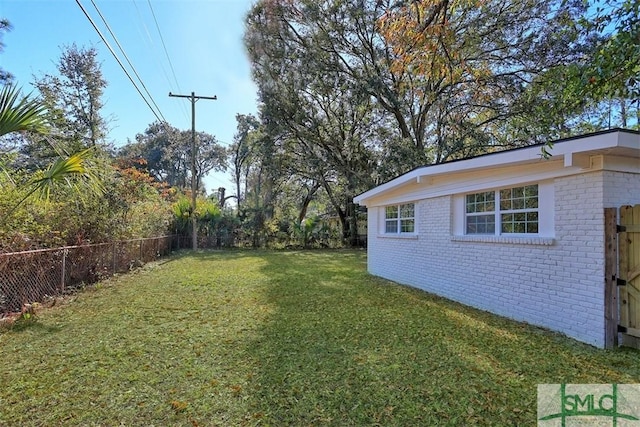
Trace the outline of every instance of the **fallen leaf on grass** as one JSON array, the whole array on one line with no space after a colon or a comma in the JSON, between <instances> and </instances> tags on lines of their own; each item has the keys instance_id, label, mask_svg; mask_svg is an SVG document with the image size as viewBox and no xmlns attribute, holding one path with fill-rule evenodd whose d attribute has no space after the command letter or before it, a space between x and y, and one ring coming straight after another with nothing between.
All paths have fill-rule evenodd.
<instances>
[{"instance_id":1,"label":"fallen leaf on grass","mask_svg":"<svg viewBox=\"0 0 640 427\"><path fill-rule=\"evenodd\" d=\"M177 414L185 412L188 406L188 403L186 402L174 400L170 402L173 409Z\"/></svg>"}]
</instances>

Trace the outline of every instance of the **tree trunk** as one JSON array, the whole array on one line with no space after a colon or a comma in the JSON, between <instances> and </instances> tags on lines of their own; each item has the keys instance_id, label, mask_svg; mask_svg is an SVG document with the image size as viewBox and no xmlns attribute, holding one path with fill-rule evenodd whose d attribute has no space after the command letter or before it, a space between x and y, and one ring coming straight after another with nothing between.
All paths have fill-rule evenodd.
<instances>
[{"instance_id":1,"label":"tree trunk","mask_svg":"<svg viewBox=\"0 0 640 427\"><path fill-rule=\"evenodd\" d=\"M349 214L350 218L349 225L349 229L350 247L358 247L358 238L357 215L357 211L356 206L353 202L353 198L349 197L347 204L347 210Z\"/></svg>"},{"instance_id":2,"label":"tree trunk","mask_svg":"<svg viewBox=\"0 0 640 427\"><path fill-rule=\"evenodd\" d=\"M303 200L302 205L299 212L298 219L298 224L301 224L306 216L307 210L310 203L313 197L317 191L321 186L321 182L315 182L313 187L308 190L307 194Z\"/></svg>"},{"instance_id":3,"label":"tree trunk","mask_svg":"<svg viewBox=\"0 0 640 427\"><path fill-rule=\"evenodd\" d=\"M342 229L342 235L345 241L348 237L348 233L349 229L348 224L346 212L342 209L340 205L334 196L330 184L322 176L322 185L326 192L332 205L338 214Z\"/></svg>"}]
</instances>

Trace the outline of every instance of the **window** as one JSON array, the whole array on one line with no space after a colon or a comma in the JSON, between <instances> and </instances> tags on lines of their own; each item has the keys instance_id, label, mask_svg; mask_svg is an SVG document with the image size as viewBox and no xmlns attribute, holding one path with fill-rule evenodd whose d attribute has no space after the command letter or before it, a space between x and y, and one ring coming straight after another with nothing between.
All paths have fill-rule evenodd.
<instances>
[{"instance_id":1,"label":"window","mask_svg":"<svg viewBox=\"0 0 640 427\"><path fill-rule=\"evenodd\" d=\"M466 196L466 209L467 215L466 224L466 234L495 234L495 192L484 192L482 193L471 194Z\"/></svg>"},{"instance_id":2,"label":"window","mask_svg":"<svg viewBox=\"0 0 640 427\"><path fill-rule=\"evenodd\" d=\"M465 219L465 234L538 234L539 230L538 193L538 185L532 185L510 188L487 192L468 194L465 199L466 212Z\"/></svg>"},{"instance_id":3,"label":"window","mask_svg":"<svg viewBox=\"0 0 640 427\"><path fill-rule=\"evenodd\" d=\"M415 230L415 214L414 203L404 204L400 205L388 206L385 209L385 234L413 233Z\"/></svg>"}]
</instances>

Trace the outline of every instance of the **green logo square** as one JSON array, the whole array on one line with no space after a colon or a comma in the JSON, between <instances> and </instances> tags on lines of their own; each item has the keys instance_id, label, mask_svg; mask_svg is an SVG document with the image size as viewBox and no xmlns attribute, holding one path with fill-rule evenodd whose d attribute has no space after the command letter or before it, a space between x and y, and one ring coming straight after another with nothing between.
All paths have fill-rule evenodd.
<instances>
[{"instance_id":1,"label":"green logo square","mask_svg":"<svg viewBox=\"0 0 640 427\"><path fill-rule=\"evenodd\" d=\"M640 427L640 384L538 384L537 414L538 426L550 427L591 426L611 426L615 427L632 426Z\"/></svg>"}]
</instances>

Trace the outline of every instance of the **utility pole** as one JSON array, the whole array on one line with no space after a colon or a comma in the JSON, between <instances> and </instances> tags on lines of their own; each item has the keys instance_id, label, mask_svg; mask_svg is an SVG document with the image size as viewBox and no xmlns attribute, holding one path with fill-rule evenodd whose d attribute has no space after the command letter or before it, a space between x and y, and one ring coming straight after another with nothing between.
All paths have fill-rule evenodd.
<instances>
[{"instance_id":1,"label":"utility pole","mask_svg":"<svg viewBox=\"0 0 640 427\"><path fill-rule=\"evenodd\" d=\"M192 129L191 148L192 152L191 159L191 206L192 232L192 249L197 250L197 221L195 212L196 210L196 195L197 191L196 172L196 157L197 159L195 136L195 103L200 99L216 100L217 96L210 97L204 96L196 96L194 92L191 92L191 95L180 95L169 92L169 96L172 97L186 98L190 99L192 106Z\"/></svg>"}]
</instances>

